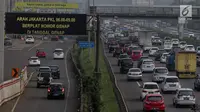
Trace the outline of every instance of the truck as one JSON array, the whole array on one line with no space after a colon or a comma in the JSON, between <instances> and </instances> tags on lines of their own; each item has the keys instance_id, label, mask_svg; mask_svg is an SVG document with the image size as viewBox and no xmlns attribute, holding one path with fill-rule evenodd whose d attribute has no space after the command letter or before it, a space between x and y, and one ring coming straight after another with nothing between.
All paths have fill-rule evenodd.
<instances>
[{"instance_id":1,"label":"truck","mask_svg":"<svg viewBox=\"0 0 200 112\"><path fill-rule=\"evenodd\" d=\"M179 51L176 55L175 64L176 73L177 77L182 78L196 78L197 75L196 74L197 67L196 64L197 66L196 61L197 63L196 58L196 52L182 51L180 53Z\"/></svg>"},{"instance_id":2,"label":"truck","mask_svg":"<svg viewBox=\"0 0 200 112\"><path fill-rule=\"evenodd\" d=\"M172 49L169 53L169 54L166 59L166 69L167 67L169 71L175 71L175 57L177 53L181 51L181 49L179 47L176 47L172 48Z\"/></svg>"},{"instance_id":3,"label":"truck","mask_svg":"<svg viewBox=\"0 0 200 112\"><path fill-rule=\"evenodd\" d=\"M138 35L139 45L145 50L143 51L148 51L152 46L151 37L153 32L148 30L141 30L139 32L138 30Z\"/></svg>"}]
</instances>

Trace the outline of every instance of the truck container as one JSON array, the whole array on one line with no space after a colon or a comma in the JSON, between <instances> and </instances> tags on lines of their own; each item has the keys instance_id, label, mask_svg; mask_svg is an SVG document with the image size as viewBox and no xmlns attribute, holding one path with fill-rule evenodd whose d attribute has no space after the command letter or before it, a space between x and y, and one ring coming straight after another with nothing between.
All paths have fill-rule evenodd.
<instances>
[{"instance_id":1,"label":"truck container","mask_svg":"<svg viewBox=\"0 0 200 112\"><path fill-rule=\"evenodd\" d=\"M146 30L140 30L138 34L139 44L142 48L143 46L144 51L145 51L149 50L152 46L151 38L152 34L152 31Z\"/></svg>"}]
</instances>

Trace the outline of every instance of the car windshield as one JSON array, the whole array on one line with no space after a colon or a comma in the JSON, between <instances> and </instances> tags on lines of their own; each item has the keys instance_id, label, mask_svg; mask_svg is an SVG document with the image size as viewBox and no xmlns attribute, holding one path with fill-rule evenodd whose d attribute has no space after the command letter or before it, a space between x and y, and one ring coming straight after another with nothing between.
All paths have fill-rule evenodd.
<instances>
[{"instance_id":1,"label":"car windshield","mask_svg":"<svg viewBox=\"0 0 200 112\"><path fill-rule=\"evenodd\" d=\"M53 52L63 52L63 50L59 49L58 51L58 49Z\"/></svg>"},{"instance_id":2,"label":"car windshield","mask_svg":"<svg viewBox=\"0 0 200 112\"><path fill-rule=\"evenodd\" d=\"M163 54L164 58L165 57L169 54Z\"/></svg>"},{"instance_id":3,"label":"car windshield","mask_svg":"<svg viewBox=\"0 0 200 112\"><path fill-rule=\"evenodd\" d=\"M197 50L200 50L200 47L198 47Z\"/></svg>"},{"instance_id":4,"label":"car windshield","mask_svg":"<svg viewBox=\"0 0 200 112\"><path fill-rule=\"evenodd\" d=\"M30 60L37 60L39 58L35 57L31 57Z\"/></svg>"},{"instance_id":5,"label":"car windshield","mask_svg":"<svg viewBox=\"0 0 200 112\"><path fill-rule=\"evenodd\" d=\"M171 43L164 43L164 45L171 45Z\"/></svg>"},{"instance_id":6,"label":"car windshield","mask_svg":"<svg viewBox=\"0 0 200 112\"><path fill-rule=\"evenodd\" d=\"M140 60L149 59L149 57L143 57L143 55L140 59Z\"/></svg>"},{"instance_id":7,"label":"car windshield","mask_svg":"<svg viewBox=\"0 0 200 112\"><path fill-rule=\"evenodd\" d=\"M138 69L131 69L130 72L140 72L140 70Z\"/></svg>"},{"instance_id":8,"label":"car windshield","mask_svg":"<svg viewBox=\"0 0 200 112\"><path fill-rule=\"evenodd\" d=\"M58 84L54 84L50 85L50 88L55 90L59 90L62 89L62 85Z\"/></svg>"},{"instance_id":9,"label":"car windshield","mask_svg":"<svg viewBox=\"0 0 200 112\"><path fill-rule=\"evenodd\" d=\"M125 44L124 47L129 47L131 45Z\"/></svg>"},{"instance_id":10,"label":"car windshield","mask_svg":"<svg viewBox=\"0 0 200 112\"><path fill-rule=\"evenodd\" d=\"M130 47L130 50L141 50L141 48L139 47Z\"/></svg>"},{"instance_id":11,"label":"car windshield","mask_svg":"<svg viewBox=\"0 0 200 112\"><path fill-rule=\"evenodd\" d=\"M190 95L193 96L194 94L195 93L191 90L180 90L179 93L180 96Z\"/></svg>"},{"instance_id":12,"label":"car windshield","mask_svg":"<svg viewBox=\"0 0 200 112\"><path fill-rule=\"evenodd\" d=\"M143 64L154 64L153 61L144 61Z\"/></svg>"},{"instance_id":13,"label":"car windshield","mask_svg":"<svg viewBox=\"0 0 200 112\"><path fill-rule=\"evenodd\" d=\"M183 42L181 43L179 44L181 45L185 45L187 44Z\"/></svg>"},{"instance_id":14,"label":"car windshield","mask_svg":"<svg viewBox=\"0 0 200 112\"><path fill-rule=\"evenodd\" d=\"M146 84L144 87L144 89L158 89L158 86L155 84Z\"/></svg>"},{"instance_id":15,"label":"car windshield","mask_svg":"<svg viewBox=\"0 0 200 112\"><path fill-rule=\"evenodd\" d=\"M195 48L192 46L187 46L187 48L191 49Z\"/></svg>"},{"instance_id":16,"label":"car windshield","mask_svg":"<svg viewBox=\"0 0 200 112\"><path fill-rule=\"evenodd\" d=\"M125 63L131 63L132 61L132 59L126 59L122 61Z\"/></svg>"},{"instance_id":17,"label":"car windshield","mask_svg":"<svg viewBox=\"0 0 200 112\"><path fill-rule=\"evenodd\" d=\"M29 36L25 38L29 39L32 39L34 37Z\"/></svg>"},{"instance_id":18,"label":"car windshield","mask_svg":"<svg viewBox=\"0 0 200 112\"><path fill-rule=\"evenodd\" d=\"M153 101L154 102L163 100L162 99L162 97L160 96L150 96L146 99L148 99L148 101Z\"/></svg>"},{"instance_id":19,"label":"car windshield","mask_svg":"<svg viewBox=\"0 0 200 112\"><path fill-rule=\"evenodd\" d=\"M158 48L151 48L151 50L158 50Z\"/></svg>"},{"instance_id":20,"label":"car windshield","mask_svg":"<svg viewBox=\"0 0 200 112\"><path fill-rule=\"evenodd\" d=\"M49 66L52 70L56 70L60 67L57 66Z\"/></svg>"},{"instance_id":21,"label":"car windshield","mask_svg":"<svg viewBox=\"0 0 200 112\"><path fill-rule=\"evenodd\" d=\"M50 77L50 73L40 73L40 77Z\"/></svg>"},{"instance_id":22,"label":"car windshield","mask_svg":"<svg viewBox=\"0 0 200 112\"><path fill-rule=\"evenodd\" d=\"M168 71L169 70L162 68L164 69L156 69L155 72L158 73L167 73Z\"/></svg>"},{"instance_id":23,"label":"car windshield","mask_svg":"<svg viewBox=\"0 0 200 112\"><path fill-rule=\"evenodd\" d=\"M166 51L164 50L158 50L158 53L162 53Z\"/></svg>"},{"instance_id":24,"label":"car windshield","mask_svg":"<svg viewBox=\"0 0 200 112\"><path fill-rule=\"evenodd\" d=\"M51 70L48 68L40 68L39 71L42 72L49 72Z\"/></svg>"},{"instance_id":25,"label":"car windshield","mask_svg":"<svg viewBox=\"0 0 200 112\"><path fill-rule=\"evenodd\" d=\"M128 55L120 55L119 58L128 58Z\"/></svg>"},{"instance_id":26,"label":"car windshield","mask_svg":"<svg viewBox=\"0 0 200 112\"><path fill-rule=\"evenodd\" d=\"M40 52L44 52L44 50L43 49L39 49L36 51Z\"/></svg>"},{"instance_id":27,"label":"car windshield","mask_svg":"<svg viewBox=\"0 0 200 112\"><path fill-rule=\"evenodd\" d=\"M134 51L133 54L135 55L139 55L140 54L139 50L138 52Z\"/></svg>"},{"instance_id":28,"label":"car windshield","mask_svg":"<svg viewBox=\"0 0 200 112\"><path fill-rule=\"evenodd\" d=\"M180 40L171 40L174 42L178 42Z\"/></svg>"},{"instance_id":29,"label":"car windshield","mask_svg":"<svg viewBox=\"0 0 200 112\"><path fill-rule=\"evenodd\" d=\"M179 82L178 78L168 78L167 77L166 82Z\"/></svg>"}]
</instances>

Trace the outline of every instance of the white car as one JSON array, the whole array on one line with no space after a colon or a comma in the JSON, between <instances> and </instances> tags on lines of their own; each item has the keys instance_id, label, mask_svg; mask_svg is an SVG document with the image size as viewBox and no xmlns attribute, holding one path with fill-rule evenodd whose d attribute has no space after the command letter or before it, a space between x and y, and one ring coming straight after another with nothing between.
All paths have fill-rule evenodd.
<instances>
[{"instance_id":1,"label":"white car","mask_svg":"<svg viewBox=\"0 0 200 112\"><path fill-rule=\"evenodd\" d=\"M153 72L154 68L155 68L155 64L153 60L151 59L144 59L142 63L141 68L142 72Z\"/></svg>"},{"instance_id":2,"label":"white car","mask_svg":"<svg viewBox=\"0 0 200 112\"><path fill-rule=\"evenodd\" d=\"M181 41L179 44L179 46L182 50L183 49L186 47L187 43L185 41Z\"/></svg>"},{"instance_id":3,"label":"white car","mask_svg":"<svg viewBox=\"0 0 200 112\"><path fill-rule=\"evenodd\" d=\"M26 43L28 44L29 43L34 43L35 41L34 37L30 35L29 35L27 37L26 35L25 42Z\"/></svg>"},{"instance_id":4,"label":"white car","mask_svg":"<svg viewBox=\"0 0 200 112\"><path fill-rule=\"evenodd\" d=\"M144 82L142 86L140 87L141 89L140 100L143 100L147 94L160 94L160 90L158 84L154 82Z\"/></svg>"},{"instance_id":5,"label":"white car","mask_svg":"<svg viewBox=\"0 0 200 112\"><path fill-rule=\"evenodd\" d=\"M138 68L130 68L127 74L127 80L141 80L142 78L142 73L140 69Z\"/></svg>"},{"instance_id":6,"label":"white car","mask_svg":"<svg viewBox=\"0 0 200 112\"><path fill-rule=\"evenodd\" d=\"M152 82L162 82L164 79L168 74L168 69L165 67L155 67L152 78Z\"/></svg>"},{"instance_id":7,"label":"white car","mask_svg":"<svg viewBox=\"0 0 200 112\"><path fill-rule=\"evenodd\" d=\"M176 94L173 99L173 104L177 109L178 107L178 106L182 105L186 106L184 105L188 105L192 106L196 104L196 100L194 91L192 89L188 88L181 88L177 90Z\"/></svg>"},{"instance_id":8,"label":"white car","mask_svg":"<svg viewBox=\"0 0 200 112\"><path fill-rule=\"evenodd\" d=\"M40 64L41 63L39 58L35 56L31 56L33 57L30 57L28 61L29 61L29 66L39 66Z\"/></svg>"},{"instance_id":9,"label":"white car","mask_svg":"<svg viewBox=\"0 0 200 112\"><path fill-rule=\"evenodd\" d=\"M169 53L163 53L160 58L160 62L162 63L166 63L167 55L168 57Z\"/></svg>"},{"instance_id":10,"label":"white car","mask_svg":"<svg viewBox=\"0 0 200 112\"><path fill-rule=\"evenodd\" d=\"M195 51L195 47L192 45L186 45L184 50L187 51Z\"/></svg>"},{"instance_id":11,"label":"white car","mask_svg":"<svg viewBox=\"0 0 200 112\"><path fill-rule=\"evenodd\" d=\"M200 46L197 46L196 50L197 54L200 54Z\"/></svg>"},{"instance_id":12,"label":"white car","mask_svg":"<svg viewBox=\"0 0 200 112\"><path fill-rule=\"evenodd\" d=\"M172 44L179 44L179 39L172 39Z\"/></svg>"},{"instance_id":13,"label":"white car","mask_svg":"<svg viewBox=\"0 0 200 112\"><path fill-rule=\"evenodd\" d=\"M181 88L180 81L179 83L179 78L176 76L166 76L164 80L161 85L161 89L163 93L168 92L173 92Z\"/></svg>"},{"instance_id":14,"label":"white car","mask_svg":"<svg viewBox=\"0 0 200 112\"><path fill-rule=\"evenodd\" d=\"M172 43L170 42L165 42L164 45L164 49L167 50L171 50L172 48Z\"/></svg>"},{"instance_id":15,"label":"white car","mask_svg":"<svg viewBox=\"0 0 200 112\"><path fill-rule=\"evenodd\" d=\"M63 49L58 48L54 50L53 54L53 58L56 59L64 59L64 54L65 56Z\"/></svg>"},{"instance_id":16,"label":"white car","mask_svg":"<svg viewBox=\"0 0 200 112\"><path fill-rule=\"evenodd\" d=\"M154 53L160 49L157 47L152 47L149 51L149 56L154 56Z\"/></svg>"}]
</instances>

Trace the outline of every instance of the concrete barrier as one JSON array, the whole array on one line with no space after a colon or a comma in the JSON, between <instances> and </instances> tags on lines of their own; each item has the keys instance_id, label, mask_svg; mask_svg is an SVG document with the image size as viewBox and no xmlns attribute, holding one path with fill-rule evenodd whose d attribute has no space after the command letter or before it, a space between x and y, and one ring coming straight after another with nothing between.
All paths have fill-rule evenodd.
<instances>
[{"instance_id":1,"label":"concrete barrier","mask_svg":"<svg viewBox=\"0 0 200 112\"><path fill-rule=\"evenodd\" d=\"M22 70L21 73L20 77L11 79L11 80L6 81L1 84L0 85L0 106L4 103L20 95L24 90L24 89L28 82L27 69L26 65Z\"/></svg>"}]
</instances>

